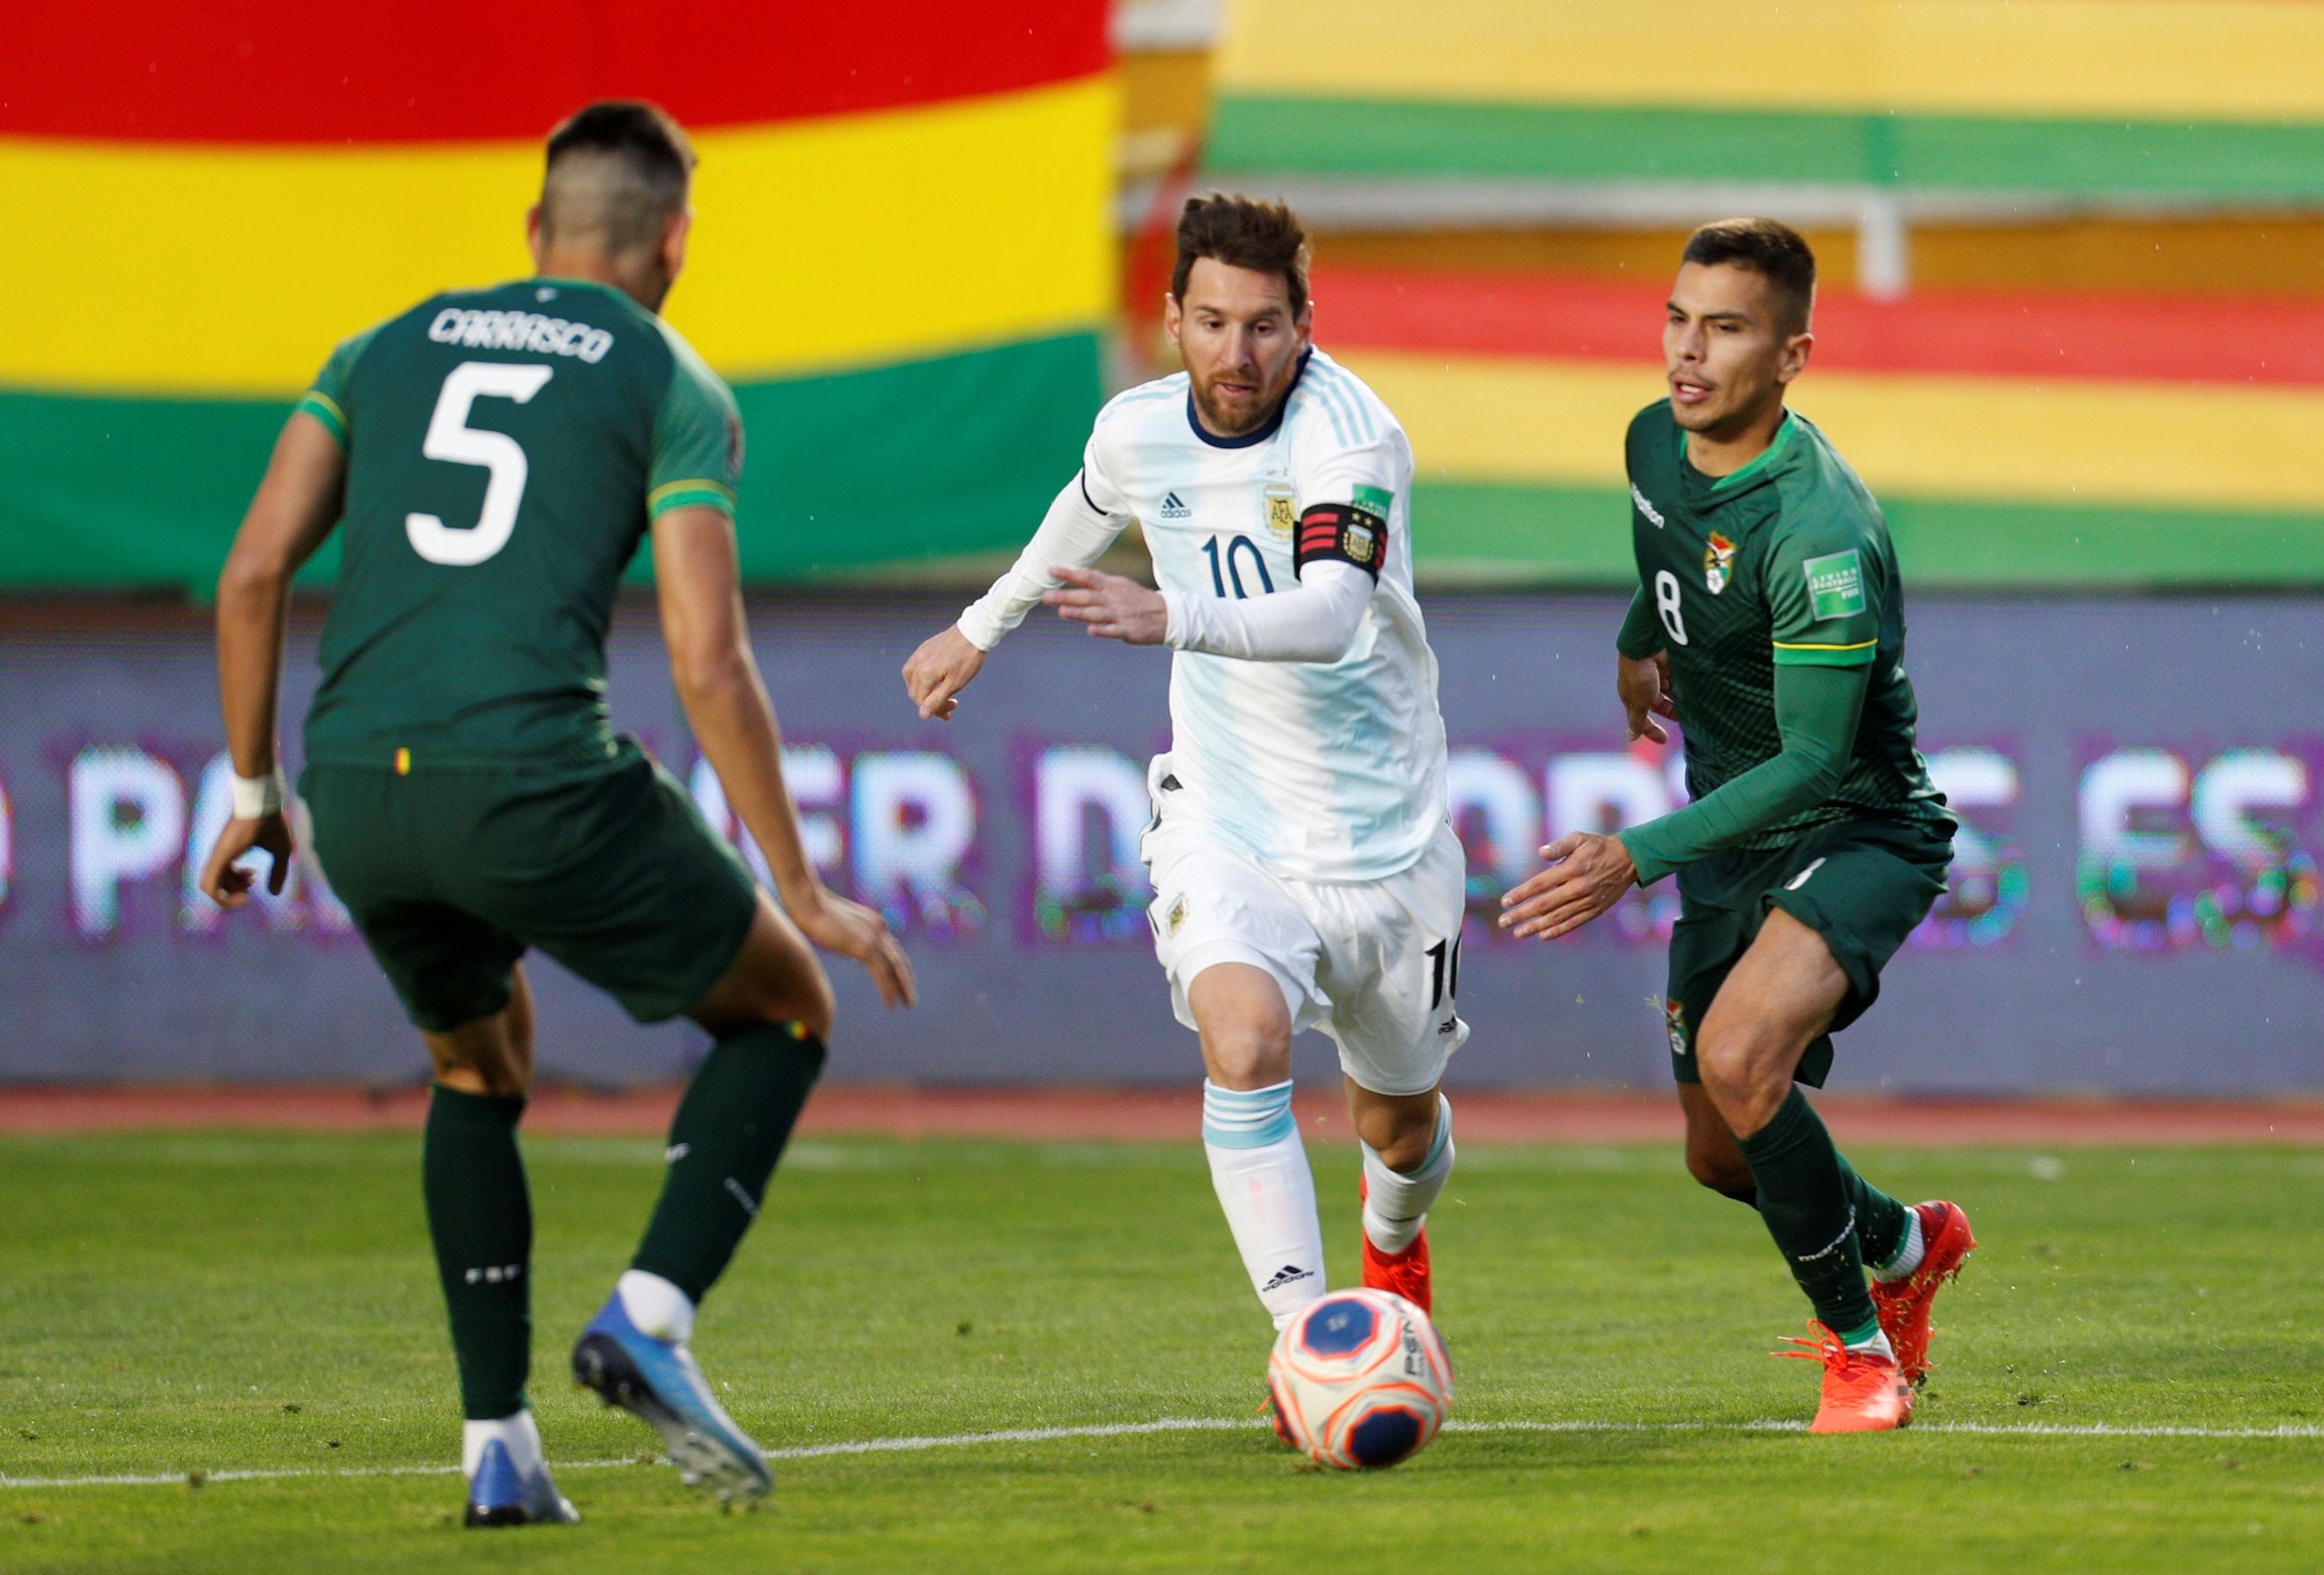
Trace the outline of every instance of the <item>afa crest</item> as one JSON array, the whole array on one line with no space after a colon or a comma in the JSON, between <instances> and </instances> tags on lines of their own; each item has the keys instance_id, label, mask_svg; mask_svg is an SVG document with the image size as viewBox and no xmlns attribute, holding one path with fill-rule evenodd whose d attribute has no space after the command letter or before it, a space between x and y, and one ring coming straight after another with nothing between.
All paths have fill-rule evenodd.
<instances>
[{"instance_id":1,"label":"afa crest","mask_svg":"<svg viewBox=\"0 0 2324 1575\"><path fill-rule=\"evenodd\" d=\"M1736 543L1715 530L1710 535L1704 557L1704 576L1708 590L1714 595L1723 591L1729 580L1738 548Z\"/></svg>"},{"instance_id":2,"label":"afa crest","mask_svg":"<svg viewBox=\"0 0 2324 1575\"><path fill-rule=\"evenodd\" d=\"M1296 495L1291 486L1277 484L1268 486L1265 492L1266 524L1271 533L1282 539L1290 539L1296 529Z\"/></svg>"},{"instance_id":3,"label":"afa crest","mask_svg":"<svg viewBox=\"0 0 2324 1575\"><path fill-rule=\"evenodd\" d=\"M1342 545L1349 561L1360 566L1370 566L1379 551L1379 540L1370 530L1360 524L1351 524L1344 530Z\"/></svg>"}]
</instances>

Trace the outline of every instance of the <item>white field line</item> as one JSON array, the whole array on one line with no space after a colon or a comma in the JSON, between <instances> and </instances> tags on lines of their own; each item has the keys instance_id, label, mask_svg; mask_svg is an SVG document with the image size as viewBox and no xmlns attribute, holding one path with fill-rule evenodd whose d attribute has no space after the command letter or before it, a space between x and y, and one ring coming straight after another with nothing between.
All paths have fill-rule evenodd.
<instances>
[{"instance_id":1,"label":"white field line","mask_svg":"<svg viewBox=\"0 0 2324 1575\"><path fill-rule=\"evenodd\" d=\"M1255 1419L1196 1418L865 1440L770 1450L767 1458L778 1461L928 1451L1012 1442L1041 1442L1178 1432L1246 1430L1262 1425ZM1938 1423L1915 1424L1910 1432L2007 1437L2180 1438L2229 1441L2324 1438L2324 1425L2287 1423L2271 1427L2145 1426L2112 1424ZM1468 1433L1638 1434L1801 1432L1806 1423L1787 1419L1745 1422L1476 1421L1448 1422L1446 1431ZM343 1468L300 1468L203 1470L201 1483L457 1475L457 1466L440 1464ZM0 1477L0 1489L50 1489L118 1486L188 1486L194 1474L183 1472L42 1478ZM631 1468L653 1462L632 1456L553 1463L562 1472Z\"/></svg>"}]
</instances>

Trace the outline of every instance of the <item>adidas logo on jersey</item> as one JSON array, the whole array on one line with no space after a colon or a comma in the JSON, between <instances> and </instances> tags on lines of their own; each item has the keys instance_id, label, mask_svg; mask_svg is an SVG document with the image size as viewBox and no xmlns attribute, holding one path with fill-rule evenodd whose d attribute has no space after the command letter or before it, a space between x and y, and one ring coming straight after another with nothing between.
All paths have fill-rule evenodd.
<instances>
[{"instance_id":1,"label":"adidas logo on jersey","mask_svg":"<svg viewBox=\"0 0 2324 1575\"><path fill-rule=\"evenodd\" d=\"M1190 518L1193 511L1174 491L1166 494L1158 511L1159 518L1166 520L1183 520Z\"/></svg>"},{"instance_id":2,"label":"adidas logo on jersey","mask_svg":"<svg viewBox=\"0 0 2324 1575\"><path fill-rule=\"evenodd\" d=\"M1262 1294L1314 1276L1314 1273L1291 1265L1285 1265L1261 1289Z\"/></svg>"},{"instance_id":3,"label":"adidas logo on jersey","mask_svg":"<svg viewBox=\"0 0 2324 1575\"><path fill-rule=\"evenodd\" d=\"M1665 518L1637 487L1634 483L1631 487L1631 494L1636 507L1657 529L1665 528Z\"/></svg>"}]
</instances>

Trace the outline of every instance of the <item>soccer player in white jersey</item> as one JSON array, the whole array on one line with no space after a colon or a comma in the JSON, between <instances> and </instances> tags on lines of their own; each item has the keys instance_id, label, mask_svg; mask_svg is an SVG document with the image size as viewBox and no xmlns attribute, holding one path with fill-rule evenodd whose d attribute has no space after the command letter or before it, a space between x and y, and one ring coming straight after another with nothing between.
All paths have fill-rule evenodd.
<instances>
[{"instance_id":1,"label":"soccer player in white jersey","mask_svg":"<svg viewBox=\"0 0 2324 1575\"><path fill-rule=\"evenodd\" d=\"M1185 204L1164 323L1187 370L1121 393L1100 412L1084 461L1010 571L906 664L906 684L923 717L945 718L1001 639L1042 602L1100 637L1172 649L1172 746L1148 770L1156 818L1141 846L1157 892L1148 914L1179 1022L1198 1031L1206 1071L1202 1128L1216 1191L1255 1290L1278 1328L1327 1289L1313 1181L1292 1110L1291 1040L1297 1029L1319 1028L1338 1044L1351 1113L1364 1151L1363 1283L1431 1305L1425 1216L1453 1165L1450 1107L1439 1090L1445 1062L1469 1034L1455 1008L1465 875L1462 848L1447 818L1446 752L1434 661L1413 591L1408 524L1414 460L1404 431L1371 390L1313 345L1305 234L1286 207L1215 195ZM1091 567L1132 520L1141 525L1160 591Z\"/></svg>"}]
</instances>

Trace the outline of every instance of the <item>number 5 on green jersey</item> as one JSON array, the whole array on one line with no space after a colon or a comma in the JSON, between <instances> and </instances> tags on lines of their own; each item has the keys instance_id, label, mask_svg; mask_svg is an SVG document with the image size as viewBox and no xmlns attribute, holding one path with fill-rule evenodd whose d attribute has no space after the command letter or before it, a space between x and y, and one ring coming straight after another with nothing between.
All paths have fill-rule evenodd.
<instances>
[{"instance_id":1,"label":"number 5 on green jersey","mask_svg":"<svg viewBox=\"0 0 2324 1575\"><path fill-rule=\"evenodd\" d=\"M429 562L454 566L472 566L488 560L505 546L513 530L529 474L529 462L521 444L504 433L471 428L466 423L475 401L481 397L506 398L521 404L530 401L552 375L554 368L540 364L466 362L454 368L442 383L421 450L429 459L485 467L489 475L478 520L471 527L451 527L437 515L414 511L405 517L406 534L414 550Z\"/></svg>"}]
</instances>

